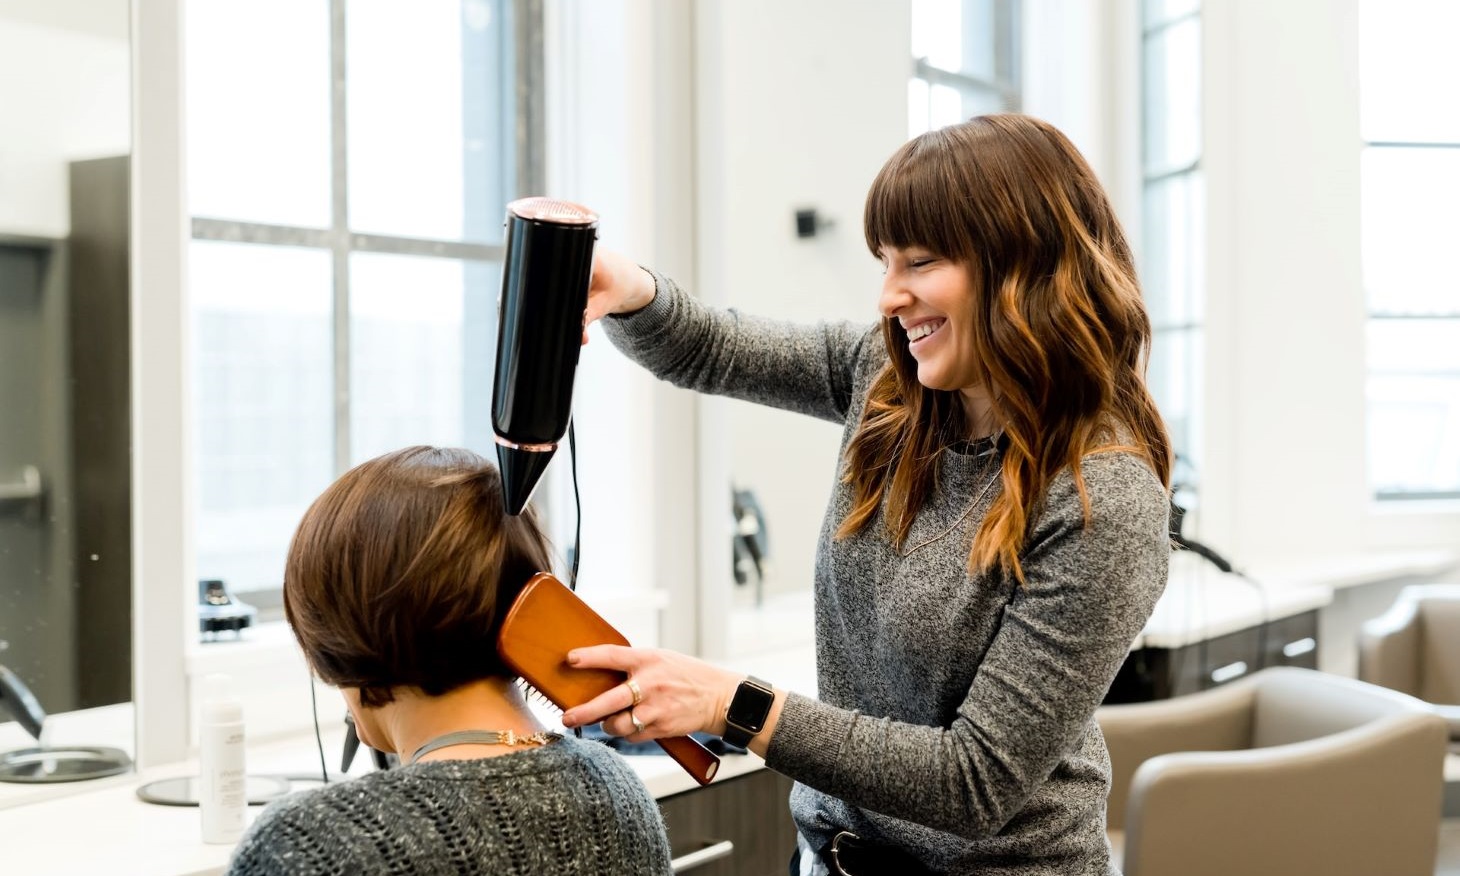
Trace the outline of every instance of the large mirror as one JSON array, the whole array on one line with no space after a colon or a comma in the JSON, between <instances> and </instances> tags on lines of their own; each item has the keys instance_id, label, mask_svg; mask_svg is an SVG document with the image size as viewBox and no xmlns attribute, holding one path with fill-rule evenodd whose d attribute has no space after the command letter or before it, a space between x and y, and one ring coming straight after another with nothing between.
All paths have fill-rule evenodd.
<instances>
[{"instance_id":1,"label":"large mirror","mask_svg":"<svg viewBox=\"0 0 1460 876\"><path fill-rule=\"evenodd\" d=\"M57 742L131 748L131 595L131 553L128 373L130 71L128 0L0 0L0 209L0 664L9 670L10 687L23 684L48 716L44 731ZM13 691L0 699L0 754L36 743L15 717ZM0 806L4 806L16 787L0 783Z\"/></svg>"}]
</instances>

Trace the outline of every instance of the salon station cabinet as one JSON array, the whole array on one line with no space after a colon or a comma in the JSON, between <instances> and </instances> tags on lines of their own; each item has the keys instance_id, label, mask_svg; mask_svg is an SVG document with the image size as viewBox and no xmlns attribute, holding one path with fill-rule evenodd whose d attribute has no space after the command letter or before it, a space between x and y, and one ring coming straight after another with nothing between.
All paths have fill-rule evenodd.
<instances>
[{"instance_id":1,"label":"salon station cabinet","mask_svg":"<svg viewBox=\"0 0 1460 876\"><path fill-rule=\"evenodd\" d=\"M787 803L793 781L763 767L731 778L717 780L709 786L659 798L670 841L675 873L697 876L778 876L785 873L797 836Z\"/></svg>"},{"instance_id":2,"label":"salon station cabinet","mask_svg":"<svg viewBox=\"0 0 1460 876\"><path fill-rule=\"evenodd\" d=\"M1109 705L1163 699L1215 688L1273 666L1297 666L1353 677L1357 672L1355 643L1361 622L1382 612L1403 586L1453 572L1460 557L1453 551L1424 550L1311 557L1301 561L1256 565L1242 573L1224 572L1198 555L1180 551L1172 554L1167 588L1141 634L1137 637L1105 700Z\"/></svg>"}]
</instances>

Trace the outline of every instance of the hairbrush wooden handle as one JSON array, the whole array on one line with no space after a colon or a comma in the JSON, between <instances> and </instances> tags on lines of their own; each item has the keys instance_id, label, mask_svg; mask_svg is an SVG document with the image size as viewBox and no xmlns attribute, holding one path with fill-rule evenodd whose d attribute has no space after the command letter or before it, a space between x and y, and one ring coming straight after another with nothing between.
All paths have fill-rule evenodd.
<instances>
[{"instance_id":1,"label":"hairbrush wooden handle","mask_svg":"<svg viewBox=\"0 0 1460 876\"><path fill-rule=\"evenodd\" d=\"M684 736L657 738L656 743L690 775L702 786L707 784L714 778L720 763L718 756L714 754L692 737Z\"/></svg>"},{"instance_id":2,"label":"hairbrush wooden handle","mask_svg":"<svg viewBox=\"0 0 1460 876\"><path fill-rule=\"evenodd\" d=\"M603 644L629 646L628 640L555 577L547 573L538 573L523 587L503 621L498 642L498 653L508 666L561 710L580 705L624 683L626 673L602 669L575 669L567 665L566 656L573 649ZM675 736L655 740L661 748L701 785L709 784L718 770L719 758L690 736Z\"/></svg>"}]
</instances>

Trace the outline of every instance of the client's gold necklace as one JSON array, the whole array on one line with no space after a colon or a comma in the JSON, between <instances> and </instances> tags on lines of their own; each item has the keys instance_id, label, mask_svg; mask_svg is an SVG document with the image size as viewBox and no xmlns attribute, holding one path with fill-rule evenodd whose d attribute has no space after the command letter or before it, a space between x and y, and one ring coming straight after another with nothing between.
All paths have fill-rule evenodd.
<instances>
[{"instance_id":1,"label":"client's gold necklace","mask_svg":"<svg viewBox=\"0 0 1460 876\"><path fill-rule=\"evenodd\" d=\"M511 730L467 730L448 733L430 740L418 748L411 756L406 765L415 764L422 756L445 747L471 744L519 746L534 745L543 745L558 738L557 734L541 731L528 735L521 735Z\"/></svg>"}]
</instances>

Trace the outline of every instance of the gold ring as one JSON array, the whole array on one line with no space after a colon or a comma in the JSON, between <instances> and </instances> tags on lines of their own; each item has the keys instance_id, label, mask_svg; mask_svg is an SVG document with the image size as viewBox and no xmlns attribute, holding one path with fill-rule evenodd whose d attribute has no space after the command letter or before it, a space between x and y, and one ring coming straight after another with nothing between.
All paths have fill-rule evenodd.
<instances>
[{"instance_id":1,"label":"gold ring","mask_svg":"<svg viewBox=\"0 0 1460 876\"><path fill-rule=\"evenodd\" d=\"M630 719L635 729L636 733L643 733L647 725L639 719L637 717L634 713L632 707L628 711Z\"/></svg>"},{"instance_id":2,"label":"gold ring","mask_svg":"<svg viewBox=\"0 0 1460 876\"><path fill-rule=\"evenodd\" d=\"M628 676L624 682L631 694L631 707L636 706L642 702L642 693L640 687L632 676Z\"/></svg>"}]
</instances>

